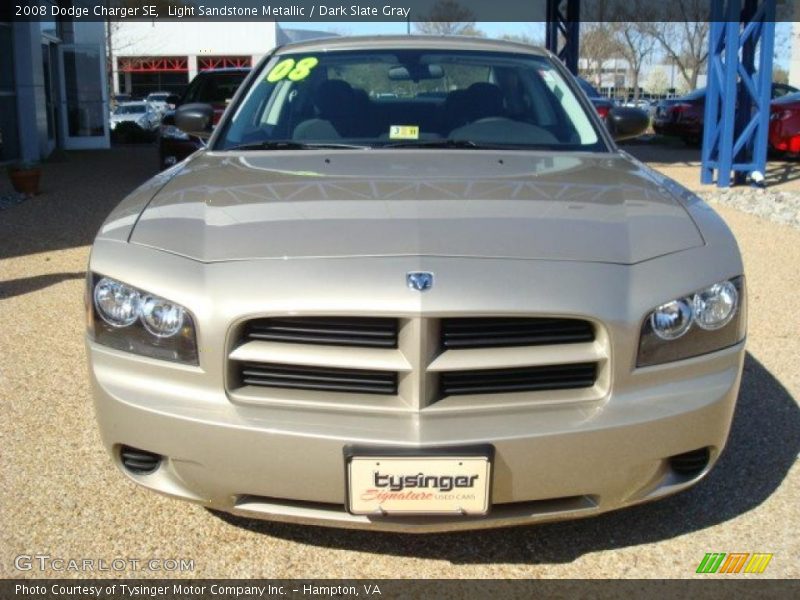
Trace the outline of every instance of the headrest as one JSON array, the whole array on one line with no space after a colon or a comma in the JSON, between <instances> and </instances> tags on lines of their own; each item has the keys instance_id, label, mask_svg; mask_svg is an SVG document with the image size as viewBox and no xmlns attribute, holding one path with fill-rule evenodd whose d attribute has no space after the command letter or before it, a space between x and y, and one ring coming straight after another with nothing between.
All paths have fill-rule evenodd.
<instances>
[{"instance_id":1,"label":"headrest","mask_svg":"<svg viewBox=\"0 0 800 600\"><path fill-rule=\"evenodd\" d=\"M346 81L336 79L322 81L317 87L314 93L313 100L322 117L329 117L351 113L354 109L355 95L352 87Z\"/></svg>"}]
</instances>

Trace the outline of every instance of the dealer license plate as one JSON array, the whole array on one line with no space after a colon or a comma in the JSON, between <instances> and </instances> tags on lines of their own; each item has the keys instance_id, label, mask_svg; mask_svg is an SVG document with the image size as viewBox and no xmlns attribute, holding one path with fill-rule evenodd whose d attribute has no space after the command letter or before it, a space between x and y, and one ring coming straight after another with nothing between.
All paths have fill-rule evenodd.
<instances>
[{"instance_id":1,"label":"dealer license plate","mask_svg":"<svg viewBox=\"0 0 800 600\"><path fill-rule=\"evenodd\" d=\"M490 496L491 462L489 456L350 456L347 465L348 489L348 508L351 513L361 515L441 515L445 514L462 515L486 515L489 509Z\"/></svg>"}]
</instances>

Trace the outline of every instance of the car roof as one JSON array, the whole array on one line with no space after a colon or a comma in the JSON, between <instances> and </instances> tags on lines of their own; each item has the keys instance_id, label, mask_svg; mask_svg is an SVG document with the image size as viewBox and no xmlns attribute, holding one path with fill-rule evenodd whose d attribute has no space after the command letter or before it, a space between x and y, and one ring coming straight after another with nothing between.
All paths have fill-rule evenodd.
<instances>
[{"instance_id":1,"label":"car roof","mask_svg":"<svg viewBox=\"0 0 800 600\"><path fill-rule=\"evenodd\" d=\"M144 101L129 101L127 102L123 102L118 104L118 106L145 106L148 104Z\"/></svg>"},{"instance_id":2,"label":"car roof","mask_svg":"<svg viewBox=\"0 0 800 600\"><path fill-rule=\"evenodd\" d=\"M314 39L289 43L277 49L276 54L303 52L321 52L343 50L376 50L415 49L438 50L467 50L522 53L540 56L549 55L545 49L517 42L466 36L415 36L391 35L389 36L346 36Z\"/></svg>"}]
</instances>

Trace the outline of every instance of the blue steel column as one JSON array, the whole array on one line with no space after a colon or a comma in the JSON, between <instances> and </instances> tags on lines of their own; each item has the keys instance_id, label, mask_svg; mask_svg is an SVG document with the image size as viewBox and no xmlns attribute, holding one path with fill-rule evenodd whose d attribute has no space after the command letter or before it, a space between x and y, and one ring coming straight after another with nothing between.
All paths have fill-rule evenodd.
<instances>
[{"instance_id":1,"label":"blue steel column","mask_svg":"<svg viewBox=\"0 0 800 600\"><path fill-rule=\"evenodd\" d=\"M775 0L714 0L712 6L709 41L708 78L705 106L701 178L702 183L713 183L715 170L718 187L728 187L731 183L731 173L735 172L737 182L743 182L747 175L755 172L764 173L766 165L771 92L774 37ZM758 55L758 69L754 63Z\"/></svg>"},{"instance_id":2,"label":"blue steel column","mask_svg":"<svg viewBox=\"0 0 800 600\"><path fill-rule=\"evenodd\" d=\"M546 48L561 59L572 73L578 75L579 44L580 0L547 0Z\"/></svg>"}]
</instances>

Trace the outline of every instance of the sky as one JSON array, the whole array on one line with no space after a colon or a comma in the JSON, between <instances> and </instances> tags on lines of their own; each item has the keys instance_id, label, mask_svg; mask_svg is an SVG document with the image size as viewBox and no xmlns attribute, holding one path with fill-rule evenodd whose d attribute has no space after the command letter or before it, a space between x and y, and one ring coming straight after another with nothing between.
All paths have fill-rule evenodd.
<instances>
[{"instance_id":1,"label":"sky","mask_svg":"<svg viewBox=\"0 0 800 600\"><path fill-rule=\"evenodd\" d=\"M350 35L368 35L407 34L407 22L306 22L281 22L282 26L286 28L327 30ZM529 23L477 22L476 27L486 33L488 37L498 37L505 33L523 33L536 38L544 39L545 35L544 23Z\"/></svg>"},{"instance_id":2,"label":"sky","mask_svg":"<svg viewBox=\"0 0 800 600\"><path fill-rule=\"evenodd\" d=\"M281 25L286 28L326 30L345 35L368 35L407 34L407 22L282 22ZM477 22L476 27L485 33L489 37L499 37L504 34L526 34L535 39L545 40L545 25L541 22ZM776 48L775 65L785 69L788 68L790 53L779 49L789 43L792 23L788 22L781 22L776 24Z\"/></svg>"}]
</instances>

